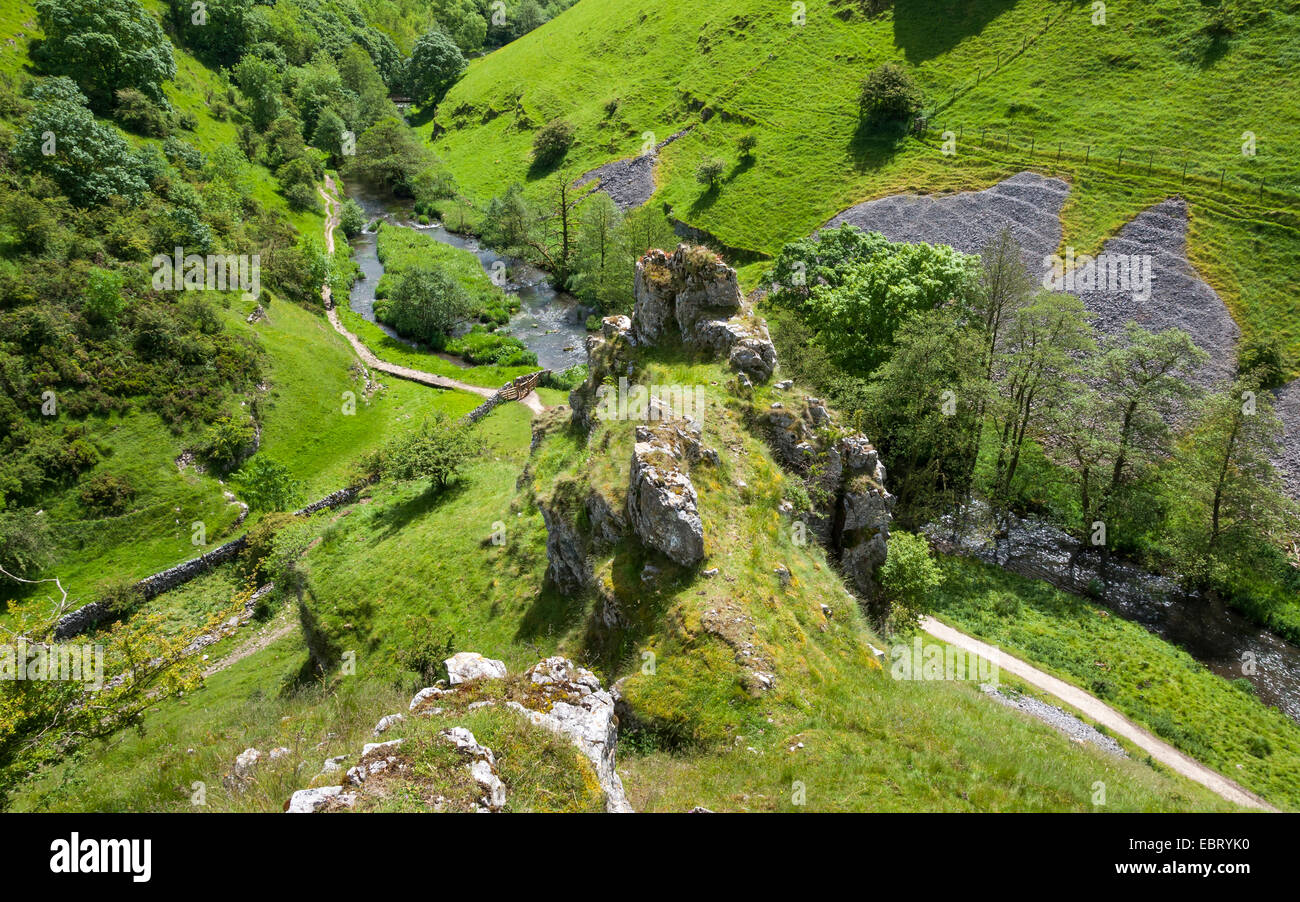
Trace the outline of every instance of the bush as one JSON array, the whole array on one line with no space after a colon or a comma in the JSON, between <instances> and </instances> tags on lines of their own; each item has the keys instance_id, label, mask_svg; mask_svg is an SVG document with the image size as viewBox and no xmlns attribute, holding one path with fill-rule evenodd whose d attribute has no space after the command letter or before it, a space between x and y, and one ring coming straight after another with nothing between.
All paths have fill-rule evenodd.
<instances>
[{"instance_id":1,"label":"bush","mask_svg":"<svg viewBox=\"0 0 1300 902\"><path fill-rule=\"evenodd\" d=\"M859 102L860 118L870 122L880 122L906 120L921 110L924 97L905 68L895 63L887 63L872 71L862 84Z\"/></svg>"},{"instance_id":2,"label":"bush","mask_svg":"<svg viewBox=\"0 0 1300 902\"><path fill-rule=\"evenodd\" d=\"M136 491L128 477L102 473L95 476L82 486L79 495L82 505L91 513L98 516L116 516L124 513L135 496Z\"/></svg>"},{"instance_id":3,"label":"bush","mask_svg":"<svg viewBox=\"0 0 1300 902\"><path fill-rule=\"evenodd\" d=\"M51 545L48 518L44 513L29 509L0 510L0 567L13 576L26 579L31 578L48 564L51 558Z\"/></svg>"},{"instance_id":4,"label":"bush","mask_svg":"<svg viewBox=\"0 0 1300 902\"><path fill-rule=\"evenodd\" d=\"M533 143L533 160L539 166L549 166L559 161L567 152L573 143L575 134L574 126L568 121L562 118L556 118L547 123L536 133Z\"/></svg>"},{"instance_id":5,"label":"bush","mask_svg":"<svg viewBox=\"0 0 1300 902\"><path fill-rule=\"evenodd\" d=\"M532 352L518 339L512 336L487 331L478 326L464 335L446 342L446 350L450 353L455 354L476 365L519 366L536 366L538 362L536 355Z\"/></svg>"},{"instance_id":6,"label":"bush","mask_svg":"<svg viewBox=\"0 0 1300 902\"><path fill-rule=\"evenodd\" d=\"M548 373L542 380L541 385L548 388L564 391L571 391L586 381L588 373L588 368L586 364L578 364L561 371Z\"/></svg>"},{"instance_id":7,"label":"bush","mask_svg":"<svg viewBox=\"0 0 1300 902\"><path fill-rule=\"evenodd\" d=\"M928 606L930 592L942 582L942 575L931 554L928 544L923 537L899 530L891 533L888 540L888 555L879 572L882 598L889 606L889 622L897 631L915 627Z\"/></svg>"},{"instance_id":8,"label":"bush","mask_svg":"<svg viewBox=\"0 0 1300 902\"><path fill-rule=\"evenodd\" d=\"M125 129L146 137L165 137L169 130L168 118L164 111L141 92L133 88L123 88L116 92L116 104L113 116Z\"/></svg>"},{"instance_id":9,"label":"bush","mask_svg":"<svg viewBox=\"0 0 1300 902\"><path fill-rule=\"evenodd\" d=\"M1262 389L1277 389L1285 383L1289 365L1282 343L1276 336L1251 340L1243 345L1238 355L1238 373L1244 377L1249 376L1256 379Z\"/></svg>"},{"instance_id":10,"label":"bush","mask_svg":"<svg viewBox=\"0 0 1300 902\"><path fill-rule=\"evenodd\" d=\"M361 233L366 225L366 220L364 212L354 199L349 198L344 202L340 215L340 226L346 236L350 239Z\"/></svg>"},{"instance_id":11,"label":"bush","mask_svg":"<svg viewBox=\"0 0 1300 902\"><path fill-rule=\"evenodd\" d=\"M358 469L364 478L371 481L383 478L400 480L429 479L435 491L441 491L455 479L463 465L481 453L481 445L469 426L462 421L454 421L440 412L423 423L419 431L399 436L380 448L364 456L358 464Z\"/></svg>"},{"instance_id":12,"label":"bush","mask_svg":"<svg viewBox=\"0 0 1300 902\"><path fill-rule=\"evenodd\" d=\"M222 417L213 424L207 432L200 450L201 456L220 471L225 472L237 465L253 446L255 436L252 426L246 422L241 424L228 417Z\"/></svg>"},{"instance_id":13,"label":"bush","mask_svg":"<svg viewBox=\"0 0 1300 902\"><path fill-rule=\"evenodd\" d=\"M300 483L293 479L287 468L273 459L264 455L257 455L240 469L231 480L239 490L240 496L251 510L268 511L282 511L290 508L302 489Z\"/></svg>"},{"instance_id":14,"label":"bush","mask_svg":"<svg viewBox=\"0 0 1300 902\"><path fill-rule=\"evenodd\" d=\"M741 136L737 141L737 146L742 158L749 159L753 157L755 149L757 145L757 138L754 134L750 133Z\"/></svg>"},{"instance_id":15,"label":"bush","mask_svg":"<svg viewBox=\"0 0 1300 902\"><path fill-rule=\"evenodd\" d=\"M417 265L404 270L393 281L387 297L377 299L375 307L376 318L390 325L404 336L414 338L436 348L442 348L453 326L469 317L474 311L473 300L460 282L443 270L423 265Z\"/></svg>"}]
</instances>

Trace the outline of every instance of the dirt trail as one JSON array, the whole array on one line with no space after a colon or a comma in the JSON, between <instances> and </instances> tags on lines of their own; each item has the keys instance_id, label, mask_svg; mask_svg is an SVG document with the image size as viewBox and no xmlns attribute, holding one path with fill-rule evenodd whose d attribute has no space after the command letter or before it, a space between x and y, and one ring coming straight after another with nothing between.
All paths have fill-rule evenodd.
<instances>
[{"instance_id":1,"label":"dirt trail","mask_svg":"<svg viewBox=\"0 0 1300 902\"><path fill-rule=\"evenodd\" d=\"M995 664L1001 670L1011 674L1048 693L1146 751L1155 760L1208 788L1228 801L1247 807L1271 811L1279 810L1243 788L1231 780L1192 759L1088 693L1044 672L1021 660L929 617L923 617L921 624L923 630L938 639L978 655Z\"/></svg>"},{"instance_id":2,"label":"dirt trail","mask_svg":"<svg viewBox=\"0 0 1300 902\"><path fill-rule=\"evenodd\" d=\"M390 363L379 358L355 335L342 324L332 299L332 288L325 283L321 293L328 319L335 330L349 342L362 362L369 368L411 381L442 389L461 390L487 398L494 395L497 389L473 385L442 376ZM339 205L334 196L335 184L330 176L326 175L324 189L318 188L319 193L326 203L327 215L325 226L325 241L328 252L332 255L335 249L334 232L339 222ZM519 401L535 413L541 413L546 409L534 392Z\"/></svg>"},{"instance_id":3,"label":"dirt trail","mask_svg":"<svg viewBox=\"0 0 1300 902\"><path fill-rule=\"evenodd\" d=\"M224 670L240 661L264 649L293 632L297 624L292 619L282 623L269 625L260 631L215 664L203 670L204 680Z\"/></svg>"}]
</instances>

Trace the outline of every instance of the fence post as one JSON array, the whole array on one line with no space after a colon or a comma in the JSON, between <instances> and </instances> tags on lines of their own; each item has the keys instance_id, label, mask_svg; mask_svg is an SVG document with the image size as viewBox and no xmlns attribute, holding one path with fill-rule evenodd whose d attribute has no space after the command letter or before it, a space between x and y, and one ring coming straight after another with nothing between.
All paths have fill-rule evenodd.
<instances>
[{"instance_id":1,"label":"fence post","mask_svg":"<svg viewBox=\"0 0 1300 902\"><path fill-rule=\"evenodd\" d=\"M1060 157L1061 156L1062 142L1058 141L1058 153L1056 158L1056 162L1059 163Z\"/></svg>"},{"instance_id":2,"label":"fence post","mask_svg":"<svg viewBox=\"0 0 1300 902\"><path fill-rule=\"evenodd\" d=\"M1036 144L1036 137L1031 136L1031 147L1029 153L1032 158Z\"/></svg>"},{"instance_id":3,"label":"fence post","mask_svg":"<svg viewBox=\"0 0 1300 902\"><path fill-rule=\"evenodd\" d=\"M1226 168L1221 171L1221 177L1219 185L1219 188L1222 189L1224 181L1226 174Z\"/></svg>"},{"instance_id":4,"label":"fence post","mask_svg":"<svg viewBox=\"0 0 1300 902\"><path fill-rule=\"evenodd\" d=\"M1085 165L1089 164L1090 159L1091 145L1088 146L1085 158Z\"/></svg>"},{"instance_id":5,"label":"fence post","mask_svg":"<svg viewBox=\"0 0 1300 902\"><path fill-rule=\"evenodd\" d=\"M1118 155L1117 162L1117 167L1122 170L1122 160L1125 149L1122 148Z\"/></svg>"}]
</instances>

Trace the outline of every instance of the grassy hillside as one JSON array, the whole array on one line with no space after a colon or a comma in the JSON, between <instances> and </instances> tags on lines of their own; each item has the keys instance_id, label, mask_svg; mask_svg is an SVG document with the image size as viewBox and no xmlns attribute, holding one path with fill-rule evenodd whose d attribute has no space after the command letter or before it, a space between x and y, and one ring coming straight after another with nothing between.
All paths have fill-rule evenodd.
<instances>
[{"instance_id":1,"label":"grassy hillside","mask_svg":"<svg viewBox=\"0 0 1300 902\"><path fill-rule=\"evenodd\" d=\"M1108 5L1107 25L1092 25L1092 4L1039 1L872 4L887 10L868 18L851 2L807 4L806 24L792 24L790 8L752 0L698 4L660 2L631 6L607 0L584 0L547 25L472 65L425 129L439 129L435 147L476 205L518 180L538 191L550 172L531 166L533 131L556 116L576 125L576 140L560 168L576 175L689 127L691 132L661 152L656 202L730 246L772 253L854 203L892 193L980 189L1027 167L1066 177L1075 189L1064 217L1064 243L1090 253L1142 208L1176 193L1192 200L1191 259L1231 306L1248 338L1280 332L1300 352L1300 307L1279 276L1300 261L1295 203L1300 177L1285 148L1300 135L1295 117L1277 116L1295 89L1300 5L1248 2L1225 16L1197 0ZM933 125L962 134L954 157L942 154L937 138L905 138L859 129L856 91L866 72L886 61L905 63L925 91ZM700 160L717 156L727 163L720 187L708 191L693 176ZM753 161L741 160L734 142L746 133L759 139ZM1256 156L1241 155L1245 131L1256 133ZM1256 195L1257 179L1279 193Z\"/></svg>"},{"instance_id":2,"label":"grassy hillside","mask_svg":"<svg viewBox=\"0 0 1300 902\"><path fill-rule=\"evenodd\" d=\"M876 642L818 546L795 546L777 508L785 481L761 442L742 428L715 367L665 362L646 371L657 383L696 382L709 386L705 441L722 451L717 471L695 471L714 579L666 569L656 585L642 586L644 551L627 542L596 564L597 575L627 613L629 628L609 631L600 624L593 595L568 600L542 584L546 532L531 497L588 485L610 490L626 482L631 423L608 423L586 447L562 429L549 431L519 486L516 475L530 461L528 412L515 404L499 408L482 427L491 450L447 495L431 496L418 485L380 484L364 502L312 520L318 540L305 557L306 604L326 645L356 654L356 676L334 674L314 685L303 681L306 652L297 631L210 678L204 690L161 706L147 733L94 749L27 788L19 807L190 811L189 786L197 779L207 783L208 810L274 810L331 755L354 751L378 716L401 709L420 680L411 669L461 649L503 658L515 673L549 653L562 652L597 669L606 685L620 676L637 724L623 726L619 766L635 808L680 811L699 804L717 810L839 810L1091 810L1095 780L1107 783L1107 810L1215 809L1223 806L1203 790L1139 762L1115 759L987 701L968 683L894 681L879 667L867 643ZM522 807L556 807L559 795L581 804L570 769L557 769L555 750L541 758L553 771L512 771ZM240 750L288 745L293 756L240 795L219 784ZM514 749L514 761L527 760L529 745L507 713L479 712L471 727L485 744ZM754 650L777 675L773 690L760 693L746 678L752 662L741 664L733 623L745 623ZM418 793L388 798L387 810L421 810ZM788 566L794 579L783 588L771 570L777 562ZM213 647L218 662L245 636ZM505 524L505 545L487 541L498 522ZM643 670L646 651L654 654L653 674ZM416 738L428 728L420 722L406 726ZM266 629L293 615L282 608ZM204 591L229 591L215 578Z\"/></svg>"},{"instance_id":3,"label":"grassy hillside","mask_svg":"<svg viewBox=\"0 0 1300 902\"><path fill-rule=\"evenodd\" d=\"M945 581L935 599L935 613L954 626L1011 652L1031 657L1035 662L1107 701L1193 757L1259 793L1293 809L1300 805L1300 789L1294 778L1300 747L1300 727L1283 713L1256 700L1246 681L1229 682L1206 669L1186 653L1135 624L1083 599L974 561L944 560Z\"/></svg>"}]
</instances>

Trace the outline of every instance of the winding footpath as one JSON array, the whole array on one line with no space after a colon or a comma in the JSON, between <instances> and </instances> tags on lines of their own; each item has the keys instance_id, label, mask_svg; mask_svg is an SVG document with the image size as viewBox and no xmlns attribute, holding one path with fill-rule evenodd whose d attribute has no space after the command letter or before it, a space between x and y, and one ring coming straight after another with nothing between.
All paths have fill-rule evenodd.
<instances>
[{"instance_id":1,"label":"winding footpath","mask_svg":"<svg viewBox=\"0 0 1300 902\"><path fill-rule=\"evenodd\" d=\"M935 638L988 660L1004 672L1011 674L1048 693L1147 752L1151 757L1186 777L1204 786L1230 802L1246 807L1270 811L1279 810L1224 776L1194 760L1133 722L1113 708L1079 688L1050 675L1017 658L929 617L922 617L921 628Z\"/></svg>"},{"instance_id":2,"label":"winding footpath","mask_svg":"<svg viewBox=\"0 0 1300 902\"><path fill-rule=\"evenodd\" d=\"M443 376L398 365L380 359L355 335L342 324L333 301L331 286L326 282L322 287L321 295L329 321L335 330L349 342L357 356L366 367L404 379L441 389L465 391L486 398L494 396L499 389L473 385ZM334 231L338 227L340 217L339 204L334 195L336 188L332 177L325 175L325 188L318 188L318 192L326 204L327 212L324 233L327 250L332 256L335 251ZM519 400L535 414L543 412L545 407L533 391Z\"/></svg>"}]
</instances>

